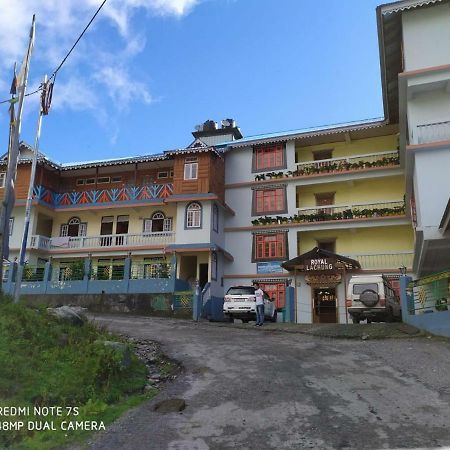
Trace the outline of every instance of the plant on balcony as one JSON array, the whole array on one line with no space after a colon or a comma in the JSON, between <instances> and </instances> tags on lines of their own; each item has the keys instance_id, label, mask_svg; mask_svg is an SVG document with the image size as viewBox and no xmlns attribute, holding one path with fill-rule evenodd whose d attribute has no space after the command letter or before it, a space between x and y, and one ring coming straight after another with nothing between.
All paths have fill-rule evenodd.
<instances>
[{"instance_id":1,"label":"plant on balcony","mask_svg":"<svg viewBox=\"0 0 450 450\"><path fill-rule=\"evenodd\" d=\"M260 226L290 223L296 223L315 222L341 220L347 220L357 218L364 218L381 217L401 215L405 213L405 205L403 205L387 208L370 208L358 209L360 208L347 209L341 212L332 212L320 211L309 214L296 214L293 216L288 217L284 216L268 216L257 218L251 222L253 226Z\"/></svg>"}]
</instances>

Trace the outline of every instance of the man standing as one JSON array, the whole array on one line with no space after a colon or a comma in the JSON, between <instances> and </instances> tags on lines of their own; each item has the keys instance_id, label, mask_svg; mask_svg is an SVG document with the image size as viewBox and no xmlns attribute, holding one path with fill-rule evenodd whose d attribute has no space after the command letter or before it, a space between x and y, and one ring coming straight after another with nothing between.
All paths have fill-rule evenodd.
<instances>
[{"instance_id":1,"label":"man standing","mask_svg":"<svg viewBox=\"0 0 450 450\"><path fill-rule=\"evenodd\" d=\"M256 309L256 322L255 326L262 326L264 322L264 305L263 296L264 294L260 287L258 283L254 283L253 285L255 289Z\"/></svg>"}]
</instances>

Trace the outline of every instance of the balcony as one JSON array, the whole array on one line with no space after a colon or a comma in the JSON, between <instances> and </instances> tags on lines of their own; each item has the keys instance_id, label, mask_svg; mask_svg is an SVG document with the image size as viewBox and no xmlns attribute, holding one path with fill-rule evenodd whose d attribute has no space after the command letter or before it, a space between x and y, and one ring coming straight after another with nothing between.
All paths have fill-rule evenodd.
<instances>
[{"instance_id":1,"label":"balcony","mask_svg":"<svg viewBox=\"0 0 450 450\"><path fill-rule=\"evenodd\" d=\"M308 176L320 174L331 174L364 170L371 168L377 168L398 166L400 163L398 150L389 151L344 157L326 159L314 161L301 162L297 164L297 171L292 175L297 176Z\"/></svg>"},{"instance_id":2,"label":"balcony","mask_svg":"<svg viewBox=\"0 0 450 450\"><path fill-rule=\"evenodd\" d=\"M446 121L442 122L436 122L434 123L417 125L416 130L416 134L413 138L412 141L418 144L425 144L434 142L445 141L450 140L450 121Z\"/></svg>"},{"instance_id":3,"label":"balcony","mask_svg":"<svg viewBox=\"0 0 450 450\"><path fill-rule=\"evenodd\" d=\"M99 189L86 191L56 192L48 188L41 185L34 186L33 193L34 199L46 205L56 209L71 208L90 208L94 206L122 206L128 204L150 203L165 199L173 194L173 183L166 183L164 184L153 184L137 186L129 186L107 189Z\"/></svg>"},{"instance_id":4,"label":"balcony","mask_svg":"<svg viewBox=\"0 0 450 450\"><path fill-rule=\"evenodd\" d=\"M57 251L59 250L63 252L68 249L96 249L100 248L125 249L132 247L145 247L166 245L175 241L175 232L150 232L148 233L89 236L63 237L51 238L35 235L31 237L30 244L30 248L45 251Z\"/></svg>"},{"instance_id":5,"label":"balcony","mask_svg":"<svg viewBox=\"0 0 450 450\"><path fill-rule=\"evenodd\" d=\"M355 219L376 218L390 216L405 216L405 204L403 200L397 200L395 201L387 201L368 203L360 203L341 205L331 205L307 207L303 208L298 208L298 215L294 216L295 221L304 222L330 221L335 220L348 220Z\"/></svg>"},{"instance_id":6,"label":"balcony","mask_svg":"<svg viewBox=\"0 0 450 450\"><path fill-rule=\"evenodd\" d=\"M378 254L348 254L347 256L358 261L361 265L361 268L366 270L389 269L397 270L401 267L405 267L410 270L412 267L414 252L409 251L398 252L389 252Z\"/></svg>"}]
</instances>

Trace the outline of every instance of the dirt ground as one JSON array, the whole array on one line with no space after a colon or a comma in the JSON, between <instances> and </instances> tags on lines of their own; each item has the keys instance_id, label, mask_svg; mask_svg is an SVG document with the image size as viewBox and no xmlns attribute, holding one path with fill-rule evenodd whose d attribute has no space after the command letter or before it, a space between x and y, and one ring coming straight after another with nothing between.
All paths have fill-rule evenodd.
<instances>
[{"instance_id":1,"label":"dirt ground","mask_svg":"<svg viewBox=\"0 0 450 450\"><path fill-rule=\"evenodd\" d=\"M98 450L126 449L131 450L158 449L182 450L227 449L289 449L436 448L450 445L450 346L447 341L415 335L413 331L399 328L400 339L373 339L368 338L340 339L302 333L279 331L274 327L263 330L250 325L238 326L146 317L116 316L96 316L95 320L115 331L139 338L158 341L164 353L182 363L184 372L173 382L168 383L156 398L130 411L105 431L93 437L87 448ZM163 399L184 398L187 407L182 411L163 414L154 411L155 405ZM364 327L361 336L366 334Z\"/></svg>"}]
</instances>

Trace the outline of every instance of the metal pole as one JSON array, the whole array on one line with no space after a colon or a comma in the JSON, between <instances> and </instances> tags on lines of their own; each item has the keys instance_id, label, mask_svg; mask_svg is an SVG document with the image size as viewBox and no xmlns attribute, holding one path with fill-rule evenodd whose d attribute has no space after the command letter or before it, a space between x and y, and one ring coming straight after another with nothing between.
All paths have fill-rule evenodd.
<instances>
[{"instance_id":1,"label":"metal pole","mask_svg":"<svg viewBox=\"0 0 450 450\"><path fill-rule=\"evenodd\" d=\"M33 194L36 173L38 154L41 132L43 112L42 107L42 101L39 110L33 155L31 172L28 192L25 210L24 228L23 233L19 258L19 261L15 286L14 293L14 301L18 302L20 293L20 289L24 267L28 237L32 206ZM44 75L43 86L45 86L47 82L47 75Z\"/></svg>"}]
</instances>

